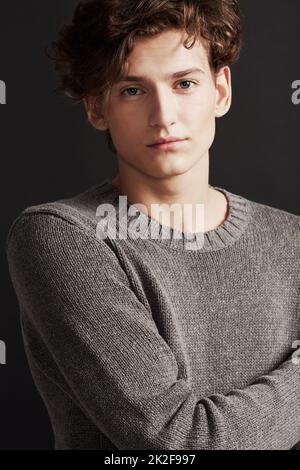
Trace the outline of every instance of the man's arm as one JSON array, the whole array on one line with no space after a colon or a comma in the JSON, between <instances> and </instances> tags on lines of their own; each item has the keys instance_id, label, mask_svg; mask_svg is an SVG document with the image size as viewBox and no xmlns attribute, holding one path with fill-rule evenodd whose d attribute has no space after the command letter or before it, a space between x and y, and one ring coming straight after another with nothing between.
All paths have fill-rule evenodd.
<instances>
[{"instance_id":1,"label":"man's arm","mask_svg":"<svg viewBox=\"0 0 300 470\"><path fill-rule=\"evenodd\" d=\"M178 366L173 352L159 333L150 311L140 302L130 286L130 282L116 255L103 240L97 240L95 235L57 216L43 213L31 213L20 217L10 232L7 245L7 254L12 282L22 309L34 326L82 408L99 429L120 449L290 449L300 440L300 366L293 363L290 358L269 374L260 377L248 387L234 390L226 395L215 394L198 399L187 381L178 377Z\"/></svg>"}]
</instances>

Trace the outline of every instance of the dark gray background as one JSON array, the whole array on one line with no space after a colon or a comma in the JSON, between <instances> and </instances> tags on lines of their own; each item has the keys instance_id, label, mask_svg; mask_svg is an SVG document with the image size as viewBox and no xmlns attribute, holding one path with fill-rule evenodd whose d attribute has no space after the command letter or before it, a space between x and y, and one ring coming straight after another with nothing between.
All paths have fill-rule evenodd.
<instances>
[{"instance_id":1,"label":"dark gray background","mask_svg":"<svg viewBox=\"0 0 300 470\"><path fill-rule=\"evenodd\" d=\"M3 249L8 229L16 215L27 206L70 196L117 173L116 156L108 151L104 135L87 124L82 105L72 105L52 92L58 83L51 64L44 54L44 47L54 38L62 23L69 19L76 2L71 0L32 0L11 2L2 0L0 8L0 79L7 83L7 105L0 105L1 200L2 204L1 245ZM210 154L210 183L259 202L300 215L299 194L300 105L293 105L291 99L292 92L291 85L294 80L300 80L300 62L298 41L300 22L300 2L296 0L270 0L258 1L240 0L245 19L244 44L240 62L232 68L233 90L233 102L231 110L224 118L217 120L217 136ZM6 342L8 363L0 366L0 449L52 449L54 444L52 432L46 409L32 381L24 353L20 331L17 301L9 278L5 251L1 249L1 289L0 339Z\"/></svg>"}]
</instances>

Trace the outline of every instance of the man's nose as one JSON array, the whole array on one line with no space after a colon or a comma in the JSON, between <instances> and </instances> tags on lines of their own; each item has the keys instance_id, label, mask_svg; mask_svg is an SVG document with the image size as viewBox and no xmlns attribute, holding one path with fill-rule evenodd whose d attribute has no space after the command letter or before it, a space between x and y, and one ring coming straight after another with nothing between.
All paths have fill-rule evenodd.
<instances>
[{"instance_id":1,"label":"man's nose","mask_svg":"<svg viewBox=\"0 0 300 470\"><path fill-rule=\"evenodd\" d=\"M177 106L174 95L172 90L161 89L154 92L151 98L150 109L150 114L149 118L151 126L167 127L176 122L177 118Z\"/></svg>"}]
</instances>

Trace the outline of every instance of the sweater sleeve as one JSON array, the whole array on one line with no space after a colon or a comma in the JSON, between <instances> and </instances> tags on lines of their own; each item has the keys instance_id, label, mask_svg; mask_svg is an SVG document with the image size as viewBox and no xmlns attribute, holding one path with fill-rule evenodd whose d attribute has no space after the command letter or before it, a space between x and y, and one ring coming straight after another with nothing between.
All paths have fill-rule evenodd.
<instances>
[{"instance_id":1,"label":"sweater sleeve","mask_svg":"<svg viewBox=\"0 0 300 470\"><path fill-rule=\"evenodd\" d=\"M101 240L78 225L53 214L39 212L20 215L10 229L6 249L10 275L19 304L36 329L72 392L74 398L97 427L120 449L290 449L300 440L300 367L290 357L276 369L260 377L244 389L236 389L225 395L217 393L197 399L190 383L178 376L178 367L174 354L158 330L149 308L139 301L116 254L105 240Z\"/></svg>"}]
</instances>

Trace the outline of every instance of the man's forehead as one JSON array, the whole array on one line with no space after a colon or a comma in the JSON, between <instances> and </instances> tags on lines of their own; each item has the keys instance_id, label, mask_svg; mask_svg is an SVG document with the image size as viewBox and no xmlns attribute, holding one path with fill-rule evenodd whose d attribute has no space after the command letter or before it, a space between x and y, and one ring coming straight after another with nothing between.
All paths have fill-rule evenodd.
<instances>
[{"instance_id":1,"label":"man's forehead","mask_svg":"<svg viewBox=\"0 0 300 470\"><path fill-rule=\"evenodd\" d=\"M138 40L126 61L127 65L125 73L119 81L119 83L130 82L151 82L153 78L167 81L185 76L190 74L201 75L206 73L208 66L208 61L207 52L201 40L196 39L193 47L189 48L185 47L183 40L187 38L182 32L175 30L170 30L160 34Z\"/></svg>"},{"instance_id":2,"label":"man's forehead","mask_svg":"<svg viewBox=\"0 0 300 470\"><path fill-rule=\"evenodd\" d=\"M174 72L162 74L162 78L166 80L177 78L187 75L194 73L192 74L204 74L205 72L203 67L202 67L196 66L198 67L190 67L183 70L178 70ZM149 80L149 79L150 78L145 75L137 75L131 72L130 72L120 81L122 82L133 81L137 81L141 82Z\"/></svg>"},{"instance_id":3,"label":"man's forehead","mask_svg":"<svg viewBox=\"0 0 300 470\"><path fill-rule=\"evenodd\" d=\"M128 59L129 64L139 64L151 60L155 61L158 60L165 63L173 60L176 62L180 61L185 62L193 61L194 57L201 61L202 65L206 62L207 54L207 44L199 38L195 38L195 41L192 47L185 44L183 40L187 40L187 36L180 33L180 32L171 30L149 37L136 39Z\"/></svg>"}]
</instances>

